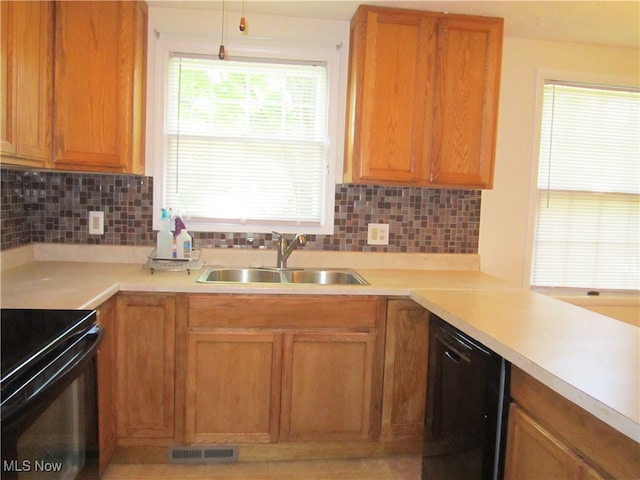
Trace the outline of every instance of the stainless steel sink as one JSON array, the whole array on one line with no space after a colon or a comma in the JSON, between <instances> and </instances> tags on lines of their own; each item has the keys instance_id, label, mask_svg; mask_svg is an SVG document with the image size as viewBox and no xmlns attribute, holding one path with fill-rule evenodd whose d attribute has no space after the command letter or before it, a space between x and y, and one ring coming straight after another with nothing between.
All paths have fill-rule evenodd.
<instances>
[{"instance_id":1,"label":"stainless steel sink","mask_svg":"<svg viewBox=\"0 0 640 480\"><path fill-rule=\"evenodd\" d=\"M354 271L349 269L276 269L221 267L208 267L196 281L200 283L268 283L291 284L338 285L368 285L367 281Z\"/></svg>"},{"instance_id":2,"label":"stainless steel sink","mask_svg":"<svg viewBox=\"0 0 640 480\"><path fill-rule=\"evenodd\" d=\"M218 282L237 283L281 283L281 276L279 271L262 269L244 268L215 268L208 269L196 280L201 283L214 283Z\"/></svg>"},{"instance_id":3,"label":"stainless steel sink","mask_svg":"<svg viewBox=\"0 0 640 480\"><path fill-rule=\"evenodd\" d=\"M287 282L292 283L321 284L319 285L366 285L367 283L364 279L355 272L348 270L293 270L284 272Z\"/></svg>"}]
</instances>

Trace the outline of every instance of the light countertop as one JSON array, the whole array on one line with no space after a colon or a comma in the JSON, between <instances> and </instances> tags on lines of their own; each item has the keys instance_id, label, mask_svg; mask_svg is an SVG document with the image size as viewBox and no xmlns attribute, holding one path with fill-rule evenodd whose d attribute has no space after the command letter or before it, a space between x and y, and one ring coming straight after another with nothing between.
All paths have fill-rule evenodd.
<instances>
[{"instance_id":1,"label":"light countertop","mask_svg":"<svg viewBox=\"0 0 640 480\"><path fill-rule=\"evenodd\" d=\"M638 327L603 316L541 294L518 288L514 289L478 289L474 290L416 289L410 295L413 300L479 341L549 387L636 441L640 443L640 358L639 353L640 331Z\"/></svg>"},{"instance_id":2,"label":"light countertop","mask_svg":"<svg viewBox=\"0 0 640 480\"><path fill-rule=\"evenodd\" d=\"M381 295L409 297L456 327L475 338L529 374L635 441L640 443L640 383L639 328L528 290L514 286L474 269L462 270L395 268L355 268L370 284L363 286L337 286L261 284L196 284L200 272L157 272L152 274L135 263L110 263L55 261L30 261L1 272L1 308L94 308L119 291L281 294Z\"/></svg>"},{"instance_id":3,"label":"light countertop","mask_svg":"<svg viewBox=\"0 0 640 480\"><path fill-rule=\"evenodd\" d=\"M358 268L357 272L368 281L370 285L346 285L274 284L267 283L237 284L222 283L216 284L202 284L196 282L202 271L184 272L171 272L157 271L153 273L137 264L114 264L104 263L36 261L2 272L1 307L6 308L18 308L26 306L33 308L95 308L118 291L147 292L217 293L370 295L409 296L414 287L433 288L492 289L513 288L506 282L474 270L433 270L377 269Z\"/></svg>"}]
</instances>

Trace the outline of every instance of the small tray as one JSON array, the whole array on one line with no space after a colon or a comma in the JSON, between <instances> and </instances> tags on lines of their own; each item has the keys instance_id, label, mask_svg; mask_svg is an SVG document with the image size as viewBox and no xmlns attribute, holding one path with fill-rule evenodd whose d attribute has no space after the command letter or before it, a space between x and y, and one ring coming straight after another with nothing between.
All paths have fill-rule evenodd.
<instances>
[{"instance_id":1,"label":"small tray","mask_svg":"<svg viewBox=\"0 0 640 480\"><path fill-rule=\"evenodd\" d=\"M149 269L153 275L155 270L164 271L186 271L188 275L193 270L200 270L204 265L204 261L201 260L200 250L194 249L191 252L191 258L186 259L168 258L161 258L156 256L156 249L154 249L149 256L147 262L143 267Z\"/></svg>"}]
</instances>

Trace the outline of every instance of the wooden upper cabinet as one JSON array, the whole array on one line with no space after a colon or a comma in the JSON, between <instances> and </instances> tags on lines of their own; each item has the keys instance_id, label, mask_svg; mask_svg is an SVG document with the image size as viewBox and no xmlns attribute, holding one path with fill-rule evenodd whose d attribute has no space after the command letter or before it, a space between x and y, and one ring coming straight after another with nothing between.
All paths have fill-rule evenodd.
<instances>
[{"instance_id":1,"label":"wooden upper cabinet","mask_svg":"<svg viewBox=\"0 0 640 480\"><path fill-rule=\"evenodd\" d=\"M433 81L432 76L435 51L435 17L408 14L401 10L359 7L351 23L349 90L346 142L345 181L378 183L387 181L405 183L418 183L426 181L428 173L423 159L430 146L430 136L426 134L432 119L424 114L432 109L433 98L429 88Z\"/></svg>"},{"instance_id":2,"label":"wooden upper cabinet","mask_svg":"<svg viewBox=\"0 0 640 480\"><path fill-rule=\"evenodd\" d=\"M0 6L0 36L1 40L0 89L0 146L3 163L44 168L49 166L51 154L51 96L52 74L53 14L52 3L47 1L32 2L1 1Z\"/></svg>"},{"instance_id":3,"label":"wooden upper cabinet","mask_svg":"<svg viewBox=\"0 0 640 480\"><path fill-rule=\"evenodd\" d=\"M110 172L143 173L146 42L147 8L144 2L118 2L87 1L83 2L57 2L55 10L55 61L54 166L61 169Z\"/></svg>"},{"instance_id":4,"label":"wooden upper cabinet","mask_svg":"<svg viewBox=\"0 0 640 480\"><path fill-rule=\"evenodd\" d=\"M490 188L492 184L502 40L502 19L441 14L429 12L360 6L352 20L351 31L344 180L345 182L474 188Z\"/></svg>"},{"instance_id":5,"label":"wooden upper cabinet","mask_svg":"<svg viewBox=\"0 0 640 480\"><path fill-rule=\"evenodd\" d=\"M454 186L474 186L480 188L492 188L497 121L502 41L502 19L480 18L442 17L438 23L438 41L435 84L436 98L434 114L430 182L437 185Z\"/></svg>"}]
</instances>

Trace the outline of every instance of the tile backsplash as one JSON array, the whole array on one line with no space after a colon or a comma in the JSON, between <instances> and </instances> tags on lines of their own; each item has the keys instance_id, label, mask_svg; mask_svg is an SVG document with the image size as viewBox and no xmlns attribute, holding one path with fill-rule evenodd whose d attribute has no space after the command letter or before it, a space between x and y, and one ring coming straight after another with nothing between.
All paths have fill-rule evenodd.
<instances>
[{"instance_id":1,"label":"tile backsplash","mask_svg":"<svg viewBox=\"0 0 640 480\"><path fill-rule=\"evenodd\" d=\"M153 195L153 178L128 175L54 172L1 168L1 249L8 249L33 242L120 245L154 246L156 235L152 229ZM397 187L343 184L336 185L334 235L308 235L306 249L324 250L425 253L478 253L481 191L409 187ZM202 248L240 247L249 248L273 248L272 234L221 233L191 232L195 246ZM389 246L367 246L367 227L368 223L386 223L390 225ZM104 210L105 235L88 235L88 211Z\"/></svg>"}]
</instances>

